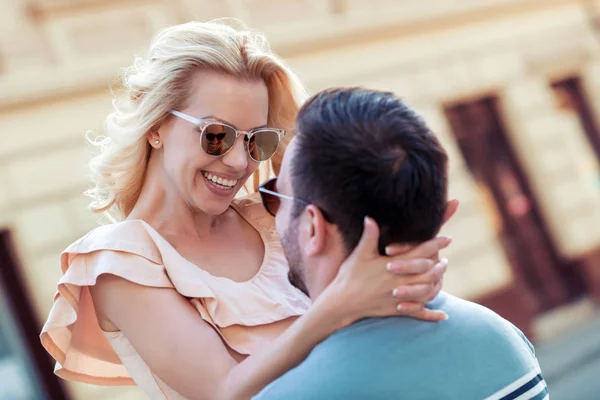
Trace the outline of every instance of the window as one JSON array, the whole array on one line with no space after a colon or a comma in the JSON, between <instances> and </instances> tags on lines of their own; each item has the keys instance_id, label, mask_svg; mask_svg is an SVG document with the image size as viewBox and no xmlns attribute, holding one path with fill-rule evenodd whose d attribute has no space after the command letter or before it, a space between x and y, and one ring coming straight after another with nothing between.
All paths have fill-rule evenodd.
<instances>
[{"instance_id":1,"label":"window","mask_svg":"<svg viewBox=\"0 0 600 400\"><path fill-rule=\"evenodd\" d=\"M67 399L68 397L60 381L53 373L53 364L40 343L38 337L41 327L36 318L24 289L16 260L12 251L12 246L9 233L5 231L0 231L0 383L0 399L22 400L31 399L50 400Z\"/></svg>"}]
</instances>

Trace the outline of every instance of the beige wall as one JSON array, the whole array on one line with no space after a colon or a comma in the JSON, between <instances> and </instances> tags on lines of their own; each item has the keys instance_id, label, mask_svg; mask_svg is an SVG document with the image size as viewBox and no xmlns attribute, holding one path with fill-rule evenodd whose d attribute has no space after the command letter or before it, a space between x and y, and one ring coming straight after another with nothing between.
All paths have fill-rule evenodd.
<instances>
[{"instance_id":1,"label":"beige wall","mask_svg":"<svg viewBox=\"0 0 600 400\"><path fill-rule=\"evenodd\" d=\"M444 231L456 239L447 255L453 263L445 282L447 290L460 296L474 297L506 285L513 278L505 255L496 238L497 222L490 217L484 193L477 189L453 140L441 107L443 103L486 93L499 93L512 141L540 200L544 216L563 255L573 258L600 244L600 192L589 184L597 177L597 163L576 121L554 111L547 86L549 78L570 71L580 71L596 111L600 113L600 54L581 1L481 0L450 2L446 0L413 1L355 0L338 1L266 0L157 1L39 0L28 10L19 0L0 0L0 123L0 226L13 230L28 285L41 320L47 315L60 273L57 256L65 246L96 225L81 194L86 185L86 151L84 136L86 130L99 128L111 105L107 82L140 51L157 28L190 19L235 16L268 33L275 46L313 92L332 85L360 85L396 91L421 111L445 144L451 159L451 195L461 200L460 212ZM141 398L136 389L115 389L71 384L76 398L86 399ZM593 169L578 168L580 159L586 159Z\"/></svg>"}]
</instances>

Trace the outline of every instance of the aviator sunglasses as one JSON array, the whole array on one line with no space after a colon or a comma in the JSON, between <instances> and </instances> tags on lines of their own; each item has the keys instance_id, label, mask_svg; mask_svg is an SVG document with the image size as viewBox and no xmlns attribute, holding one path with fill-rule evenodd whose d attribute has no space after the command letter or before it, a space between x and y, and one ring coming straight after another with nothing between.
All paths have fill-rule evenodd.
<instances>
[{"instance_id":1,"label":"aviator sunglasses","mask_svg":"<svg viewBox=\"0 0 600 400\"><path fill-rule=\"evenodd\" d=\"M264 127L260 128L256 128L249 131L241 131L232 126L214 119L206 118L195 118L181 112L173 110L172 114L189 122L195 124L200 133L200 140L203 151L210 156L220 157L228 153L234 145L238 136L244 135L245 145L247 151L249 155L253 160L258 162L265 161L271 158L277 149L281 139L285 134L285 130L281 129Z\"/></svg>"},{"instance_id":2,"label":"aviator sunglasses","mask_svg":"<svg viewBox=\"0 0 600 400\"><path fill-rule=\"evenodd\" d=\"M276 216L280 206L280 199L285 199L295 201L308 206L309 203L303 200L298 199L294 197L282 194L276 191L276 184L277 178L273 178L268 180L259 186L258 190L260 194L263 205L267 212L273 216Z\"/></svg>"},{"instance_id":3,"label":"aviator sunglasses","mask_svg":"<svg viewBox=\"0 0 600 400\"><path fill-rule=\"evenodd\" d=\"M283 194L276 191L276 186L277 178L272 178L260 185L258 189L264 207L269 214L275 217L280 207L280 203L281 199L291 200L299 203L307 207L310 203L301 199ZM332 220L330 216L325 210L320 207L318 207L325 220L332 224Z\"/></svg>"}]
</instances>

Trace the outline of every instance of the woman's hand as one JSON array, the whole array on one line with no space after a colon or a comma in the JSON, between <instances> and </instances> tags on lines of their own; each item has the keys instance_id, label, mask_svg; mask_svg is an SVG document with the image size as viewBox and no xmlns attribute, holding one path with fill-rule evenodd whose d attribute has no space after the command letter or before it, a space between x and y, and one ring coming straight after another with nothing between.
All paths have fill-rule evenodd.
<instances>
[{"instance_id":1,"label":"woman's hand","mask_svg":"<svg viewBox=\"0 0 600 400\"><path fill-rule=\"evenodd\" d=\"M410 316L418 319L430 321L437 321L441 319L447 319L447 315L443 312L427 309L424 304L431 301L439 294L442 287L443 278L449 261L445 258L439 259L439 251L451 244L451 237L439 237L417 246L413 245L393 245L386 247L386 254L392 258L399 256L406 257L407 261L390 261L387 266L389 272L407 277L413 276L414 280L401 287L393 288L393 295L399 302L396 308L401 315ZM429 253L429 259L418 258ZM438 245L440 246L438 251L435 250Z\"/></svg>"},{"instance_id":2,"label":"woman's hand","mask_svg":"<svg viewBox=\"0 0 600 400\"><path fill-rule=\"evenodd\" d=\"M428 321L437 321L447 319L445 312L426 309L425 304L435 298L441 289L443 276L447 267L447 260L439 258L439 251L445 248L451 243L451 239L446 237L438 237L416 246L390 245L386 250L387 256L381 256L378 251L379 229L376 223L370 218L366 218L363 234L356 248L341 266L335 279L316 301L319 303L330 302L333 309L337 309L336 313L343 321L344 326L366 317L401 315ZM458 203L454 201L449 203L444 223L455 213Z\"/></svg>"}]
</instances>

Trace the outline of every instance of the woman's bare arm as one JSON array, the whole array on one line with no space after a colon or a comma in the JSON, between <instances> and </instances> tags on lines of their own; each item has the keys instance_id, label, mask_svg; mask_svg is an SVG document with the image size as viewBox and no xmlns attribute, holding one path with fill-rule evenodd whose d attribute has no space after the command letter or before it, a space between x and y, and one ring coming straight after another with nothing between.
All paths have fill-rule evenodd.
<instances>
[{"instance_id":1,"label":"woman's bare arm","mask_svg":"<svg viewBox=\"0 0 600 400\"><path fill-rule=\"evenodd\" d=\"M230 372L237 364L227 350L220 336L208 323L204 321L191 303L174 289L155 288L138 285L113 275L102 275L91 289L94 304L98 314L108 319L113 326L124 334L151 370L171 387L184 396L190 399L219 399L218 391Z\"/></svg>"},{"instance_id":2,"label":"woman's bare arm","mask_svg":"<svg viewBox=\"0 0 600 400\"><path fill-rule=\"evenodd\" d=\"M303 360L311 349L321 340L340 328L344 322L341 317L337 318L334 310L325 310L326 302L318 303L303 317L301 322L293 324L273 345L269 350L251 356L239 365L231 356L218 333L206 322L200 318L198 312L190 302L173 289L153 288L138 285L113 275L103 275L92 289L92 294L98 313L109 317L111 323L125 335L153 372L175 390L189 399L239 399L248 398L259 391L271 381Z\"/></svg>"}]
</instances>

